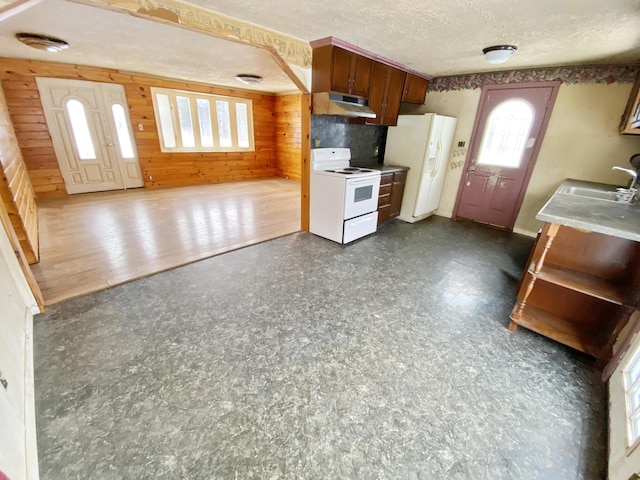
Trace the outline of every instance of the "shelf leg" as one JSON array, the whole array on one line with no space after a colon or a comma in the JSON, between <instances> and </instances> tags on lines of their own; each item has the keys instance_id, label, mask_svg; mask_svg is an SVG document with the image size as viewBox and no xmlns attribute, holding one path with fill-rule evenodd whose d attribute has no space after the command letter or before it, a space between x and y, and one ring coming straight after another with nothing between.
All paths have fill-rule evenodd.
<instances>
[{"instance_id":1,"label":"shelf leg","mask_svg":"<svg viewBox=\"0 0 640 480\"><path fill-rule=\"evenodd\" d=\"M537 275L542 268L547 254L552 245L559 228L559 224L550 224L546 234L547 237L545 245L539 259L530 265L528 271L530 278L530 280L524 288L523 294L519 296L516 309L513 315L516 320L520 318L525 307L528 298L532 291L536 281ZM512 320L509 326L509 330L513 332L517 327Z\"/></svg>"},{"instance_id":2,"label":"shelf leg","mask_svg":"<svg viewBox=\"0 0 640 480\"><path fill-rule=\"evenodd\" d=\"M508 330L512 332L515 332L518 326L514 321L511 321L508 327Z\"/></svg>"}]
</instances>

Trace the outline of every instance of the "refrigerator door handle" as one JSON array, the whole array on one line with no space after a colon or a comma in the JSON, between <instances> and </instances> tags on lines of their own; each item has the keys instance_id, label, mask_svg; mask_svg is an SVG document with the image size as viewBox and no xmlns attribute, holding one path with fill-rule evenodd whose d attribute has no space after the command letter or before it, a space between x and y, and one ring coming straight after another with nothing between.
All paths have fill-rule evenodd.
<instances>
[{"instance_id":1,"label":"refrigerator door handle","mask_svg":"<svg viewBox=\"0 0 640 480\"><path fill-rule=\"evenodd\" d=\"M442 157L442 145L440 140L438 140L436 148L437 153L436 154L436 162L435 167L431 173L431 176L434 177L436 176L441 167L441 164L443 160Z\"/></svg>"}]
</instances>

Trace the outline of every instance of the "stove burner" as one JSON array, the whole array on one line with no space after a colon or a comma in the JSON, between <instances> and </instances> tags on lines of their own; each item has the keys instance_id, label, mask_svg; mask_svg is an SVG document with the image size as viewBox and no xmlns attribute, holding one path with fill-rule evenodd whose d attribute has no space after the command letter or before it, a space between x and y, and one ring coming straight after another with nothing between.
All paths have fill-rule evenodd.
<instances>
[{"instance_id":1,"label":"stove burner","mask_svg":"<svg viewBox=\"0 0 640 480\"><path fill-rule=\"evenodd\" d=\"M334 173L337 171L333 170L324 170L327 172L334 172Z\"/></svg>"},{"instance_id":2,"label":"stove burner","mask_svg":"<svg viewBox=\"0 0 640 480\"><path fill-rule=\"evenodd\" d=\"M342 170L347 171L360 171L361 169L357 167L346 167Z\"/></svg>"}]
</instances>

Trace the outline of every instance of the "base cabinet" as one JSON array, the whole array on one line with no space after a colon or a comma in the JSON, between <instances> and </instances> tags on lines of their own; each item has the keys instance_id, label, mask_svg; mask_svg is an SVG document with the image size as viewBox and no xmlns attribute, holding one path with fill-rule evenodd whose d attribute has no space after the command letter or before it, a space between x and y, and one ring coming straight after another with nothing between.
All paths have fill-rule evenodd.
<instances>
[{"instance_id":1,"label":"base cabinet","mask_svg":"<svg viewBox=\"0 0 640 480\"><path fill-rule=\"evenodd\" d=\"M378 224L382 223L397 217L400 213L403 195L406 182L407 171L400 171L398 172L392 172L382 173L378 203Z\"/></svg>"},{"instance_id":2,"label":"base cabinet","mask_svg":"<svg viewBox=\"0 0 640 480\"><path fill-rule=\"evenodd\" d=\"M611 358L613 344L634 310L640 308L640 243L618 237L592 232L584 231L553 223L546 223L535 245L527 268L522 277L515 305L511 314L510 330L514 332L519 325L595 357L602 364Z\"/></svg>"}]
</instances>

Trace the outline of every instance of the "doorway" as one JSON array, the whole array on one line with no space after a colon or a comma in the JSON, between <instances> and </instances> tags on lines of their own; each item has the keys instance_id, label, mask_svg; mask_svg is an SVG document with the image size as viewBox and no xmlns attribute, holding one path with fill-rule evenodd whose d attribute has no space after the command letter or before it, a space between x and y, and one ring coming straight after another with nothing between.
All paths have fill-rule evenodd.
<instances>
[{"instance_id":1,"label":"doorway","mask_svg":"<svg viewBox=\"0 0 640 480\"><path fill-rule=\"evenodd\" d=\"M560 81L521 84L489 85L483 88L470 143L469 151L454 210L454 218L463 218L509 230L513 228L524 197L560 85Z\"/></svg>"},{"instance_id":2,"label":"doorway","mask_svg":"<svg viewBox=\"0 0 640 480\"><path fill-rule=\"evenodd\" d=\"M49 78L36 78L47 123L66 188L69 194L94 192L142 187L144 185L133 138L124 88L122 85L96 82Z\"/></svg>"}]
</instances>

